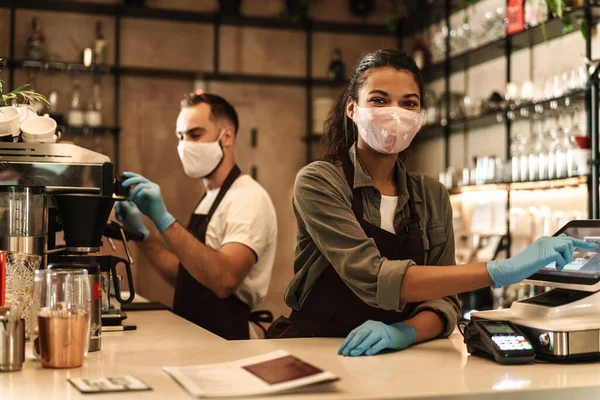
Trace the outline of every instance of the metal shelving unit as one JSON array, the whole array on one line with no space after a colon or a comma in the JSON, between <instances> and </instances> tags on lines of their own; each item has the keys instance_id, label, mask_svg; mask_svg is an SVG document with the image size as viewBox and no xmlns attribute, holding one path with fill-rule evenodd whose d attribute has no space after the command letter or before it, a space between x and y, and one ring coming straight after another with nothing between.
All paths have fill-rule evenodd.
<instances>
[{"instance_id":1,"label":"metal shelving unit","mask_svg":"<svg viewBox=\"0 0 600 400\"><path fill-rule=\"evenodd\" d=\"M313 34L320 33L355 34L381 36L394 36L386 26L362 23L344 23L317 21L307 18L300 21L294 21L278 18L240 16L230 17L216 13L183 11L179 10L87 3L65 0L0 0L0 8L9 8L11 17L10 40L10 54L6 57L9 75L8 86L14 87L14 70L24 68L30 68L51 72L72 72L110 75L114 77L114 119L117 126L119 121L119 109L120 77L125 76L136 76L156 78L169 78L191 80L201 78L207 81L213 81L237 83L253 83L269 85L280 85L304 87L306 91L306 134L304 140L306 144L306 159L309 163L313 158L313 145L316 141L312 129L312 98L314 88L341 88L346 82L336 82L312 77ZM115 61L113 65L92 66L87 67L75 62L55 62L19 60L15 58L15 27L17 10L28 10L76 13L111 17L115 17ZM191 23L212 24L214 28L213 55L213 71L198 71L124 66L120 64L120 52L121 22L123 18L136 18ZM220 32L221 26L231 26L283 30L292 30L304 32L306 44L306 76L234 74L221 72L219 56ZM118 169L119 147L119 126L108 130L115 136L115 164Z\"/></svg>"},{"instance_id":2,"label":"metal shelving unit","mask_svg":"<svg viewBox=\"0 0 600 400\"><path fill-rule=\"evenodd\" d=\"M424 127L417 137L418 142L437 137L445 137L445 168L449 167L450 135L468 130L498 124L505 125L506 159L511 159L511 146L513 115L518 117L519 111L524 108L531 108L532 113L535 106L540 105L546 108L553 103L563 102L568 98L574 101L584 101L587 118L587 131L592 143L592 174L587 177L578 177L562 180L471 186L451 190L451 195L470 191L507 190L507 211L511 210L510 193L515 190L534 190L573 186L587 185L588 195L588 217L594 219L600 218L599 174L600 160L599 150L598 81L597 76L590 80L585 90L579 90L560 97L530 104L510 105L499 111L491 111L475 117L452 119L450 115L451 98L450 93L450 78L453 73L467 70L472 67L494 59L504 58L506 63L506 83L511 82L512 71L511 58L515 51L526 48L531 48L539 44L579 31L579 26L575 24L572 31L563 33L563 23L558 19L551 19L545 23L545 36L543 26L536 26L456 55L450 55L450 34L446 40L446 59L429 66L423 70L426 82L442 78L445 80L445 94L444 103L446 122L443 126L439 124ZM600 6L597 1L585 0L584 6L565 10L565 15L575 21L580 18L584 20L588 27L594 27L600 18ZM588 36L585 41L585 54L588 59L592 59L592 39ZM453 11L452 0L446 0L446 25L450 27L450 16ZM508 238L506 245L510 256L510 222L507 217L506 226Z\"/></svg>"}]
</instances>

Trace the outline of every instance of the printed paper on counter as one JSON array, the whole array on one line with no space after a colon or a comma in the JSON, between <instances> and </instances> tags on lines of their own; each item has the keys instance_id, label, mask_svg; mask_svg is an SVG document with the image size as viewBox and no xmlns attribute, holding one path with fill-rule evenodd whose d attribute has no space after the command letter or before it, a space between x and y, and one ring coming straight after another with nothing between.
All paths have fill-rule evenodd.
<instances>
[{"instance_id":1,"label":"printed paper on counter","mask_svg":"<svg viewBox=\"0 0 600 400\"><path fill-rule=\"evenodd\" d=\"M283 350L279 350L259 356L225 363L179 367L164 367L165 372L172 376L181 386L193 396L198 397L211 397L254 396L282 392L318 383L334 381L338 379L334 374L322 370L297 358Z\"/></svg>"}]
</instances>

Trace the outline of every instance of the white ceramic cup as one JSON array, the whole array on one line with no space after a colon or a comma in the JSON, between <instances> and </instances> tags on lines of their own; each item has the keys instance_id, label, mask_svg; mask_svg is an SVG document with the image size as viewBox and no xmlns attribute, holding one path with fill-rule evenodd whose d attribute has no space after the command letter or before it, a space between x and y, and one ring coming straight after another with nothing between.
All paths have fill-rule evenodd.
<instances>
[{"instance_id":1,"label":"white ceramic cup","mask_svg":"<svg viewBox=\"0 0 600 400\"><path fill-rule=\"evenodd\" d=\"M57 136L53 136L50 138L43 138L39 139L31 138L24 136L22 136L22 139L24 143L56 143L57 139Z\"/></svg>"},{"instance_id":2,"label":"white ceramic cup","mask_svg":"<svg viewBox=\"0 0 600 400\"><path fill-rule=\"evenodd\" d=\"M21 124L21 129L23 138L27 137L31 139L49 139L55 136L57 125L56 121L49 117L35 117L24 120Z\"/></svg>"},{"instance_id":3,"label":"white ceramic cup","mask_svg":"<svg viewBox=\"0 0 600 400\"><path fill-rule=\"evenodd\" d=\"M0 135L13 135L18 133L21 121L27 115L26 107L19 107L5 106L0 108Z\"/></svg>"}]
</instances>

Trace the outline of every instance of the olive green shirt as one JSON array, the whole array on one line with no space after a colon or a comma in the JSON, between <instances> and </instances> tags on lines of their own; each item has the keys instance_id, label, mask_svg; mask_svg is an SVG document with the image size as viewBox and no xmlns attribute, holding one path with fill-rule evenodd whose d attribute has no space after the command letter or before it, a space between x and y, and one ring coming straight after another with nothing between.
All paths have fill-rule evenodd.
<instances>
[{"instance_id":1,"label":"olive green shirt","mask_svg":"<svg viewBox=\"0 0 600 400\"><path fill-rule=\"evenodd\" d=\"M299 310L318 277L331 264L349 288L368 305L386 310L402 311L405 305L399 302L403 277L408 267L416 264L411 260L389 260L381 256L373 239L367 237L352 211L352 190L346 180L341 163L317 161L305 167L298 173L294 187L293 207L298 226L298 232L294 266L295 274L285 293L285 301L293 310ZM422 222L425 253L425 265L442 266L455 265L455 253L451 206L446 188L438 182L427 176L406 172L403 164L399 159L396 165L398 203L394 220L394 228L398 231L401 220L409 215L407 181L412 185L416 210ZM355 147L348 151L356 169L353 188L363 190L364 220L376 226L381 226L380 206L381 194L360 162L355 161ZM451 334L461 316L459 303L456 295L419 303L411 317L424 310L434 311L447 322L443 336Z\"/></svg>"}]
</instances>

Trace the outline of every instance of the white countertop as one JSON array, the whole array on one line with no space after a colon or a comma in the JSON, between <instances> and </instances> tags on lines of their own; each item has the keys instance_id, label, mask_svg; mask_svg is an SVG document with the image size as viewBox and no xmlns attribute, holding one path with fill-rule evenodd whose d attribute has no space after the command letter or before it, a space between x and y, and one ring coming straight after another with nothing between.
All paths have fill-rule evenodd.
<instances>
[{"instance_id":1,"label":"white countertop","mask_svg":"<svg viewBox=\"0 0 600 400\"><path fill-rule=\"evenodd\" d=\"M487 398L510 399L600 399L600 364L577 364L573 365L539 364L520 366L503 366L487 360L467 355L460 333L449 338L415 346L405 351L368 357L348 358L337 356L337 350L343 339L307 339L261 340L228 342L166 311L130 312L126 324L137 324L137 331L103 333L102 350L89 355L82 368L62 370L42 369L40 363L33 360L29 345L27 359L22 371L13 373L0 373L0 399L107 399L166 399L173 400L190 398L184 390L162 370L163 366L190 365L228 361L282 349L339 376L339 381L310 388L291 394L269 397L284 399L400 399L431 398L450 399L458 398L481 399ZM82 395L67 381L68 377L89 376L115 376L132 374L152 387L154 391L90 395Z\"/></svg>"}]
</instances>

